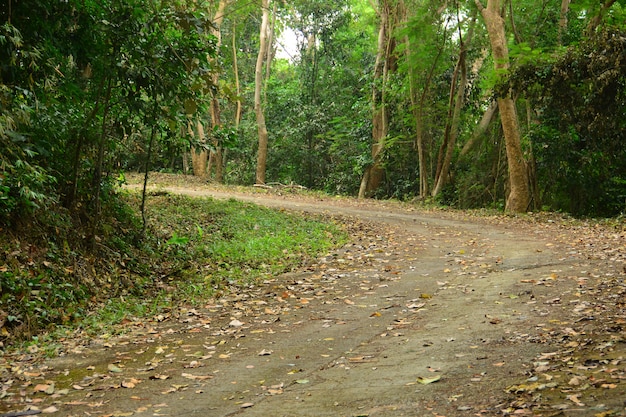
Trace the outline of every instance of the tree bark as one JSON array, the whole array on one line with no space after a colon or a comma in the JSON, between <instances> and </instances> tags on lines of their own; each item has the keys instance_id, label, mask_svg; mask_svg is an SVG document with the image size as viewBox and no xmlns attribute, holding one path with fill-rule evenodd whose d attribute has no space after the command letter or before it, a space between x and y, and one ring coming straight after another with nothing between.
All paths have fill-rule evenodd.
<instances>
[{"instance_id":1,"label":"tree bark","mask_svg":"<svg viewBox=\"0 0 626 417\"><path fill-rule=\"evenodd\" d=\"M395 71L395 62L393 55L395 48L395 41L392 34L398 5L392 6L388 0L381 0L378 12L380 19L377 53L374 71L372 97L372 147L371 154L373 162L366 169L361 181L358 197L363 198L378 188L384 179L384 171L381 164L389 127L386 99L386 86L390 72Z\"/></svg>"},{"instance_id":2,"label":"tree bark","mask_svg":"<svg viewBox=\"0 0 626 417\"><path fill-rule=\"evenodd\" d=\"M267 158L268 150L268 134L261 100L261 96L263 83L263 65L267 52L267 42L269 15L269 0L262 0L262 21L260 31L259 50L256 63L255 72L255 83L254 106L257 121L258 139L257 168L256 166L256 184L265 184Z\"/></svg>"},{"instance_id":3,"label":"tree bark","mask_svg":"<svg viewBox=\"0 0 626 417\"><path fill-rule=\"evenodd\" d=\"M604 15L616 2L616 0L606 0L601 6L599 11L590 21L586 29L588 35L592 34L598 28L602 22Z\"/></svg>"},{"instance_id":4,"label":"tree bark","mask_svg":"<svg viewBox=\"0 0 626 417\"><path fill-rule=\"evenodd\" d=\"M208 152L204 147L192 147L191 150L192 168L194 176L204 178L207 174ZM194 132L191 123L189 126L189 132L191 135L196 137L198 143L203 144L205 143L205 137L204 128L201 121L197 119L196 126L196 131Z\"/></svg>"},{"instance_id":5,"label":"tree bark","mask_svg":"<svg viewBox=\"0 0 626 417\"><path fill-rule=\"evenodd\" d=\"M509 212L524 212L528 210L530 202L530 193L527 166L521 147L521 136L515 101L510 95L505 97L498 97L497 99L505 141L508 167L509 183L509 194L506 200L505 210ZM474 0L483 17L488 33L497 76L501 77L509 68L509 57L504 22L500 12L500 0L488 0L486 8L479 0Z\"/></svg>"},{"instance_id":6,"label":"tree bark","mask_svg":"<svg viewBox=\"0 0 626 417\"><path fill-rule=\"evenodd\" d=\"M562 45L563 41L562 38L564 33L567 29L568 23L568 17L569 7L572 0L561 0L561 4L558 35L558 45Z\"/></svg>"},{"instance_id":7,"label":"tree bark","mask_svg":"<svg viewBox=\"0 0 626 417\"><path fill-rule=\"evenodd\" d=\"M234 121L235 129L238 129L242 114L242 105L241 96L239 75L238 66L238 59L236 43L236 30L235 32L236 25L233 21L232 40L233 66L236 94L237 98L236 103L235 119Z\"/></svg>"},{"instance_id":8,"label":"tree bark","mask_svg":"<svg viewBox=\"0 0 626 417\"><path fill-rule=\"evenodd\" d=\"M223 166L222 147L217 138L212 138L213 149L210 153L207 171L210 176L213 165L215 168L215 180L218 184L223 182ZM228 0L220 0L217 11L214 17L213 22L212 34L217 37L217 43L216 48L219 52L222 43L221 30L221 26L223 22L225 9L229 2ZM219 100L215 92L211 101L210 109L210 113L213 131L221 126L220 107ZM219 71L214 71L212 78L212 83L216 88L219 83Z\"/></svg>"},{"instance_id":9,"label":"tree bark","mask_svg":"<svg viewBox=\"0 0 626 417\"><path fill-rule=\"evenodd\" d=\"M462 157L468 154L470 150L474 147L479 138L484 134L489 126L498 109L496 101L492 101L487 109L483 115L479 123L473 132L470 138L463 147L460 153L461 158Z\"/></svg>"}]
</instances>

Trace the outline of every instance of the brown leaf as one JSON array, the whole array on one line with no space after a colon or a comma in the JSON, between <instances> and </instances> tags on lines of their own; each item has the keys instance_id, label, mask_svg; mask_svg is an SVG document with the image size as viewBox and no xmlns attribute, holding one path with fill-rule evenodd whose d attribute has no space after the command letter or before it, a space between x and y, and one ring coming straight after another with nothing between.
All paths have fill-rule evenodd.
<instances>
[{"instance_id":1,"label":"brown leaf","mask_svg":"<svg viewBox=\"0 0 626 417\"><path fill-rule=\"evenodd\" d=\"M136 387L136 383L137 384L141 382L141 380L133 378L129 379L131 380L125 380L121 382L121 387L131 389Z\"/></svg>"},{"instance_id":2,"label":"brown leaf","mask_svg":"<svg viewBox=\"0 0 626 417\"><path fill-rule=\"evenodd\" d=\"M573 395L568 395L566 398L571 401L575 403L576 405L582 407L586 405L580 401L578 397L579 394L575 395L571 394Z\"/></svg>"},{"instance_id":3,"label":"brown leaf","mask_svg":"<svg viewBox=\"0 0 626 417\"><path fill-rule=\"evenodd\" d=\"M34 392L46 392L50 389L51 385L49 384L37 384L33 389Z\"/></svg>"}]
</instances>

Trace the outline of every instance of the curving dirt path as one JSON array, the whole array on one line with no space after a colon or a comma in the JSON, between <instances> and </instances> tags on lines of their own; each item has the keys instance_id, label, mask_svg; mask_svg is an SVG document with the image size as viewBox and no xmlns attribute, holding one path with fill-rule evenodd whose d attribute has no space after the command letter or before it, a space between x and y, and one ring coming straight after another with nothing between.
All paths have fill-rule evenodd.
<instances>
[{"instance_id":1,"label":"curving dirt path","mask_svg":"<svg viewBox=\"0 0 626 417\"><path fill-rule=\"evenodd\" d=\"M345 221L364 222L373 225L367 235L299 272L282 276L262 286L209 302L204 309L176 311L160 322L134 324L133 331L121 338L103 338L45 364L59 376L53 382L58 395L37 394L40 410L51 404L64 416L491 416L491 415L624 415L624 342L616 339L607 367L614 370L601 376L612 388L584 389L571 383L572 374L584 372L570 366L561 352L590 325L580 278L620 274L605 260L591 260L556 239L558 230L418 211L396 204L228 192L202 187L159 187L168 191L216 198L236 198L281 209L341 215ZM575 364L578 345L570 344L570 364Z\"/></svg>"}]
</instances>

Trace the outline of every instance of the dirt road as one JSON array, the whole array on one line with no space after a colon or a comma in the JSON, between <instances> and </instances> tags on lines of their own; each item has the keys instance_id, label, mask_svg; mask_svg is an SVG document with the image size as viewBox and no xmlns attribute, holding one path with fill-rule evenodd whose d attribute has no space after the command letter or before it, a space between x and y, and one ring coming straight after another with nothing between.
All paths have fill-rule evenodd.
<instances>
[{"instance_id":1,"label":"dirt road","mask_svg":"<svg viewBox=\"0 0 626 417\"><path fill-rule=\"evenodd\" d=\"M585 289L607 277L623 284L622 263L589 258L557 239L557 227L516 227L478 219L417 211L400 205L280 197L275 195L228 194L207 188L185 189L170 187L168 191L225 198L233 197L269 206L315 213L325 212L373 225L368 234L301 271L282 276L255 288L210 301L203 309L177 311L149 323L130 323L131 332L120 338L103 337L44 364L57 373L55 380L38 381L54 388L33 394L34 406L68 416L485 416L506 414L594 416L624 415L626 369L624 331L621 327L603 338L594 330L599 323L593 294Z\"/></svg>"}]
</instances>

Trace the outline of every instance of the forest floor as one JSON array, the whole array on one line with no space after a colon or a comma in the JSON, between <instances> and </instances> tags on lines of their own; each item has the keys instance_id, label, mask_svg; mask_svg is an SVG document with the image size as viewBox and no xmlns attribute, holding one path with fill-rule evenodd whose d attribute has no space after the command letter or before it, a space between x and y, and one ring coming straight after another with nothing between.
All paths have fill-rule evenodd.
<instances>
[{"instance_id":1,"label":"forest floor","mask_svg":"<svg viewBox=\"0 0 626 417\"><path fill-rule=\"evenodd\" d=\"M16 376L22 383L13 385L24 402L10 404L9 410L34 409L65 416L480 416L505 415L574 416L626 416L626 233L623 222L586 222L551 214L511 216L420 209L410 204L293 194L290 188L237 190L157 176L158 190L218 198L235 198L282 209L337 216L338 222L358 224L350 243L299 270L206 302L202 308L182 309L147 320L126 320L123 336L104 335L94 340L66 340L64 355L26 367L14 358Z\"/></svg>"}]
</instances>

